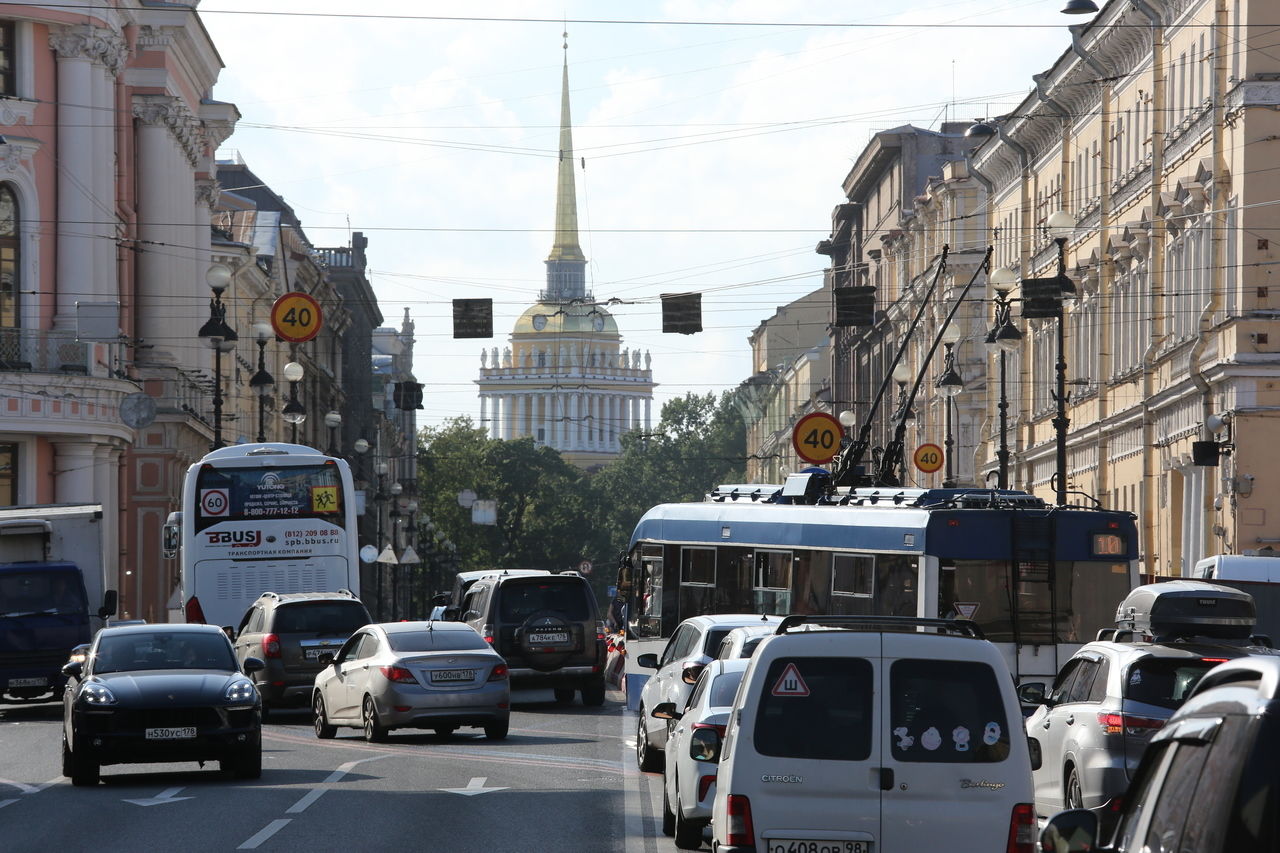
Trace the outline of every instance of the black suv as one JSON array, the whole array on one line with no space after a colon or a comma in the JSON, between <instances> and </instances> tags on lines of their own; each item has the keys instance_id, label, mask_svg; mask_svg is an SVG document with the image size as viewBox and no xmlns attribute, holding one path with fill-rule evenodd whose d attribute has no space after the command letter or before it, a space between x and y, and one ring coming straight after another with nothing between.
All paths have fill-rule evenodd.
<instances>
[{"instance_id":1,"label":"black suv","mask_svg":"<svg viewBox=\"0 0 1280 853\"><path fill-rule=\"evenodd\" d=\"M553 687L558 703L571 702L575 690L581 690L583 705L600 706L605 698L604 668L606 653L604 631L595 596L588 582L574 571L556 574L536 575L499 574L478 579L467 590L460 606L446 610L446 618L471 624L507 661L513 686Z\"/></svg>"},{"instance_id":2,"label":"black suv","mask_svg":"<svg viewBox=\"0 0 1280 853\"><path fill-rule=\"evenodd\" d=\"M248 658L259 658L266 663L265 669L254 674L253 678L262 698L264 716L270 707L309 705L315 675L322 670L321 654L334 654L357 629L373 621L365 606L349 590L335 592L289 593L264 592L246 612L237 629L234 643L236 658L241 663Z\"/></svg>"},{"instance_id":3,"label":"black suv","mask_svg":"<svg viewBox=\"0 0 1280 853\"><path fill-rule=\"evenodd\" d=\"M1234 853L1238 851L1274 851L1280 848L1280 764L1274 759L1280 749L1280 658L1249 656L1218 665L1202 678L1189 697L1150 742L1120 808L1119 822L1109 844L1098 845L1102 833L1097 814L1083 808L1062 812L1051 818L1040 839L1044 853L1134 853L1152 850L1175 850L1181 853Z\"/></svg>"}]
</instances>

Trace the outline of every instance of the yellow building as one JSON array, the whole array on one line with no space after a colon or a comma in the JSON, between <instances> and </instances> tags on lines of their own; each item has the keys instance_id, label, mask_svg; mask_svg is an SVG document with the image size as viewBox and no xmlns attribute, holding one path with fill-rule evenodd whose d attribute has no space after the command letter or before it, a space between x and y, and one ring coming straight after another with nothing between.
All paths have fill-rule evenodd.
<instances>
[{"instance_id":1,"label":"yellow building","mask_svg":"<svg viewBox=\"0 0 1280 853\"><path fill-rule=\"evenodd\" d=\"M605 463L621 454L620 436L631 430L650 430L653 383L650 353L624 349L617 323L602 303L597 303L586 285L586 259L579 245L567 67L567 58L562 73L561 119L556 208L556 239L546 263L546 286L535 303L520 315L501 354L497 347L482 351L480 377L477 381L481 403L480 419L495 439L510 439L532 436L538 444L556 448L570 462L584 469Z\"/></svg>"}]
</instances>

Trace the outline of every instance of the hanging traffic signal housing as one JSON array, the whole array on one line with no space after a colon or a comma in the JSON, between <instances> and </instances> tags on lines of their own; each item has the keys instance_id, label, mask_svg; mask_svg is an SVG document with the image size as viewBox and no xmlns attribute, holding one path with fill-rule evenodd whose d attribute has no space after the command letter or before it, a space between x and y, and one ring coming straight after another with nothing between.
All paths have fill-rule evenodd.
<instances>
[{"instance_id":1,"label":"hanging traffic signal housing","mask_svg":"<svg viewBox=\"0 0 1280 853\"><path fill-rule=\"evenodd\" d=\"M701 310L701 293L688 293L686 294L661 294L663 320L662 333L694 334L702 331Z\"/></svg>"},{"instance_id":2,"label":"hanging traffic signal housing","mask_svg":"<svg viewBox=\"0 0 1280 853\"><path fill-rule=\"evenodd\" d=\"M875 302L876 288L872 286L849 286L834 289L835 314L833 326L840 327L872 326L875 321Z\"/></svg>"},{"instance_id":3,"label":"hanging traffic signal housing","mask_svg":"<svg viewBox=\"0 0 1280 853\"><path fill-rule=\"evenodd\" d=\"M413 382L399 382L394 384L393 393L393 398L396 408L403 410L410 410L423 409L423 387L421 383Z\"/></svg>"}]
</instances>

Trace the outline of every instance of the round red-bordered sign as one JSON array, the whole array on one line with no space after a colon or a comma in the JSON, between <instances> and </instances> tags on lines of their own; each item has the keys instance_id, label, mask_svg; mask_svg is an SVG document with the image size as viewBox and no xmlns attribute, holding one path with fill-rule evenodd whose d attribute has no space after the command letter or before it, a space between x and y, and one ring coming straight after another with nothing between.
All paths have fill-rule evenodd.
<instances>
[{"instance_id":1,"label":"round red-bordered sign","mask_svg":"<svg viewBox=\"0 0 1280 853\"><path fill-rule=\"evenodd\" d=\"M932 473L937 471L943 466L945 457L942 448L932 443L926 443L918 446L913 456L914 465L923 473Z\"/></svg>"},{"instance_id":2,"label":"round red-bordered sign","mask_svg":"<svg viewBox=\"0 0 1280 853\"><path fill-rule=\"evenodd\" d=\"M824 464L833 459L840 450L843 428L834 416L821 412L808 414L800 419L793 429L792 441L793 447L800 458L813 464Z\"/></svg>"},{"instance_id":3,"label":"round red-bordered sign","mask_svg":"<svg viewBox=\"0 0 1280 853\"><path fill-rule=\"evenodd\" d=\"M277 336L286 341L294 343L306 342L315 338L323 325L322 311L317 301L306 293L294 291L284 294L274 302L271 312L271 325Z\"/></svg>"}]
</instances>

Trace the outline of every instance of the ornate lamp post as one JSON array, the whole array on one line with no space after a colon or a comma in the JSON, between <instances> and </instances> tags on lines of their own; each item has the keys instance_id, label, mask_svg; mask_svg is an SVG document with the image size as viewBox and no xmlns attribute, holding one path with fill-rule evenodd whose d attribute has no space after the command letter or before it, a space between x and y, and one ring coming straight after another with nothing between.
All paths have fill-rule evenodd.
<instances>
[{"instance_id":1,"label":"ornate lamp post","mask_svg":"<svg viewBox=\"0 0 1280 853\"><path fill-rule=\"evenodd\" d=\"M391 548L393 552L400 552L398 530L402 514L400 508L400 495L404 489L400 482L393 482L390 487L391 501L389 516ZM392 619L400 619L399 576L401 572L398 562L392 566L391 590L392 594Z\"/></svg>"},{"instance_id":2,"label":"ornate lamp post","mask_svg":"<svg viewBox=\"0 0 1280 853\"><path fill-rule=\"evenodd\" d=\"M910 407L906 391L906 384L910 382L914 375L912 371L905 361L900 361L892 371L892 377L898 388L898 406L893 417L893 421L915 421L915 413Z\"/></svg>"},{"instance_id":3,"label":"ornate lamp post","mask_svg":"<svg viewBox=\"0 0 1280 853\"><path fill-rule=\"evenodd\" d=\"M337 445L336 437L337 429L342 425L342 417L340 413L335 410L325 414L324 418L324 422L329 431L329 447L326 452L328 456L336 457L340 455L340 451Z\"/></svg>"},{"instance_id":4,"label":"ornate lamp post","mask_svg":"<svg viewBox=\"0 0 1280 853\"><path fill-rule=\"evenodd\" d=\"M306 410L297 397L297 384L303 379L305 372L303 367L299 362L290 361L283 367L283 376L290 384L290 398L282 410L282 418L291 425L291 441L296 445L298 426L306 420L307 415Z\"/></svg>"},{"instance_id":5,"label":"ornate lamp post","mask_svg":"<svg viewBox=\"0 0 1280 853\"><path fill-rule=\"evenodd\" d=\"M274 387L275 381L272 375L266 370L265 359L265 346L274 333L272 328L269 324L259 323L253 326L258 352L258 369L249 381L250 386L257 398L258 418L258 428L256 440L261 443L266 441L265 430L265 419L267 399Z\"/></svg>"},{"instance_id":6,"label":"ornate lamp post","mask_svg":"<svg viewBox=\"0 0 1280 853\"><path fill-rule=\"evenodd\" d=\"M998 488L1009 489L1009 465L1006 369L1006 354L1017 351L1021 344L1022 332L1012 323L1010 310L1012 301L1009 295L1018 278L1010 269L1002 268L993 272L988 279L994 293L995 320L984 341L987 346L998 353L999 388L998 410L999 414L999 448L997 452L998 468Z\"/></svg>"},{"instance_id":7,"label":"ornate lamp post","mask_svg":"<svg viewBox=\"0 0 1280 853\"><path fill-rule=\"evenodd\" d=\"M226 307L222 301L222 295L230 284L233 274L231 269L224 264L216 263L210 266L206 274L206 280L213 293L210 303L210 317L198 331L198 336L206 341L214 352L213 425L213 439L211 450L222 448L222 411L223 405L221 359L222 353L234 350L238 337L236 333L226 322Z\"/></svg>"},{"instance_id":8,"label":"ornate lamp post","mask_svg":"<svg viewBox=\"0 0 1280 853\"><path fill-rule=\"evenodd\" d=\"M377 516L377 547L383 550L383 507L388 498L385 489L385 481L389 468L388 463L379 461L375 466L375 471L378 479L377 488L374 499ZM380 616L382 611L383 591L382 564L378 563L375 567L376 575L375 590Z\"/></svg>"},{"instance_id":9,"label":"ornate lamp post","mask_svg":"<svg viewBox=\"0 0 1280 853\"><path fill-rule=\"evenodd\" d=\"M1056 443L1056 505L1061 506L1066 504L1067 481L1067 456L1066 441L1069 422L1066 412L1066 399L1065 320L1061 296L1058 301L1057 324L1056 401L1056 414L1052 422L1055 429ZM1075 231L1075 218L1065 211L1059 210L1048 217L1046 224L1049 234L1057 244L1058 262L1058 276L1064 293L1073 288L1066 275L1065 244Z\"/></svg>"},{"instance_id":10,"label":"ornate lamp post","mask_svg":"<svg viewBox=\"0 0 1280 853\"><path fill-rule=\"evenodd\" d=\"M954 325L948 325L942 337L945 350L944 361L944 369L934 384L942 397L945 408L945 435L944 448L945 470L943 488L952 488L956 486L952 456L954 443L953 432L953 419L954 399L964 388L964 381L956 368L954 347L961 337L961 331Z\"/></svg>"}]
</instances>

